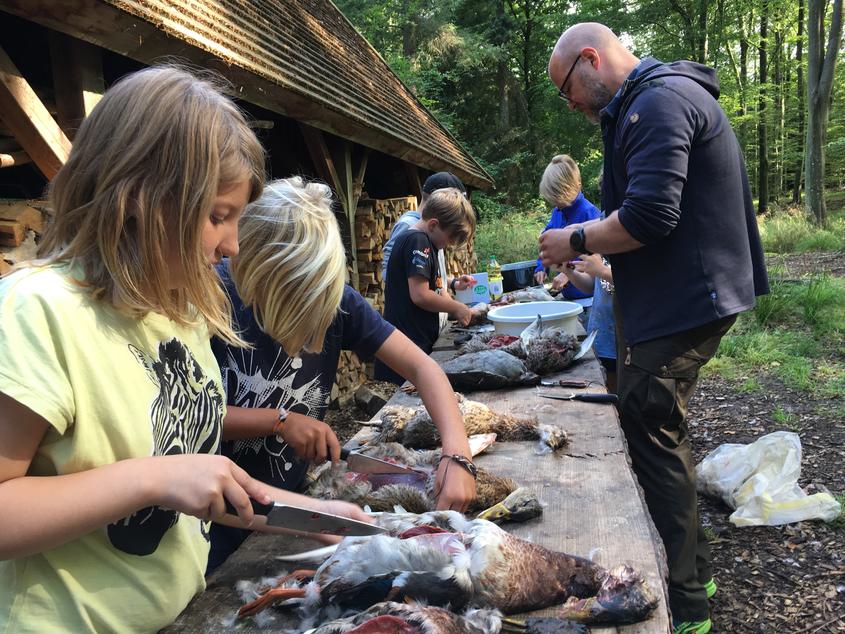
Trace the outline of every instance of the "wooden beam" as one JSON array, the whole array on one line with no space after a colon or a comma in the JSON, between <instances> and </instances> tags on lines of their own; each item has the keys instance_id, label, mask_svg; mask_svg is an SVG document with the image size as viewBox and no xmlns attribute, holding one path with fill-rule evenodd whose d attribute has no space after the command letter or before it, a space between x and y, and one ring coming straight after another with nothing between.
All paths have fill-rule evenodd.
<instances>
[{"instance_id":1,"label":"wooden beam","mask_svg":"<svg viewBox=\"0 0 845 634\"><path fill-rule=\"evenodd\" d=\"M15 66L4 50L0 46L0 116L23 148L47 179L52 179L67 159L71 148L71 143L29 84Z\"/></svg>"},{"instance_id":2,"label":"wooden beam","mask_svg":"<svg viewBox=\"0 0 845 634\"><path fill-rule=\"evenodd\" d=\"M350 282L356 290L359 285L359 280L354 218L355 214L355 208L351 196L352 188L351 148L348 142L344 141L339 161L334 158L328 146L325 136L322 131L307 125L299 123L299 127L302 133L318 177L325 181L334 190L336 198L341 204L345 221L348 228L346 239L348 252L347 257L348 262L352 269L352 278Z\"/></svg>"},{"instance_id":3,"label":"wooden beam","mask_svg":"<svg viewBox=\"0 0 845 634\"><path fill-rule=\"evenodd\" d=\"M77 130L83 120L100 100L105 90L102 67L102 55L100 49L88 43L52 30L48 33L56 101L58 122L69 138L73 139Z\"/></svg>"}]
</instances>

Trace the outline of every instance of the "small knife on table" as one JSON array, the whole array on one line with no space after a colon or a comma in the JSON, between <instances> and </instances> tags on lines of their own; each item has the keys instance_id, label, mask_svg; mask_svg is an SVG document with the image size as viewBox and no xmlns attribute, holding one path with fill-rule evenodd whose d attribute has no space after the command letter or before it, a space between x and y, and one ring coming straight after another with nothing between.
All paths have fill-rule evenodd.
<instances>
[{"instance_id":1,"label":"small knife on table","mask_svg":"<svg viewBox=\"0 0 845 634\"><path fill-rule=\"evenodd\" d=\"M356 451L343 448L341 451L341 459L346 461L348 469L357 473L374 474L392 473L401 474L414 474L418 472L408 467L365 455Z\"/></svg>"},{"instance_id":2,"label":"small knife on table","mask_svg":"<svg viewBox=\"0 0 845 634\"><path fill-rule=\"evenodd\" d=\"M263 504L252 498L250 500L255 515L267 516L267 525L306 532L342 536L367 536L385 533L386 529L379 526L341 516L274 502ZM227 499L226 504L227 512L233 515L237 515L237 511Z\"/></svg>"},{"instance_id":3,"label":"small knife on table","mask_svg":"<svg viewBox=\"0 0 845 634\"><path fill-rule=\"evenodd\" d=\"M543 393L538 395L545 398L560 400L577 400L585 402L604 403L610 403L614 404L618 403L618 398L616 394L602 393L580 393L558 394L551 394Z\"/></svg>"}]
</instances>

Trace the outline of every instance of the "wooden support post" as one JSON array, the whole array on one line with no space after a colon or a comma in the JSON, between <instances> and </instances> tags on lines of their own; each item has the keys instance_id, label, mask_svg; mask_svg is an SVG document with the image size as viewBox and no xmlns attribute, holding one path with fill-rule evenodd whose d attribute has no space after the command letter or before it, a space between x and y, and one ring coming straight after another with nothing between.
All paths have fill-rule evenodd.
<instances>
[{"instance_id":1,"label":"wooden support post","mask_svg":"<svg viewBox=\"0 0 845 634\"><path fill-rule=\"evenodd\" d=\"M410 163L404 162L403 164L406 172L411 194L416 196L418 207L422 197L422 188L419 170L417 166Z\"/></svg>"},{"instance_id":2,"label":"wooden support post","mask_svg":"<svg viewBox=\"0 0 845 634\"><path fill-rule=\"evenodd\" d=\"M99 49L88 43L52 30L48 33L56 101L58 122L69 138L73 139L83 119L87 116L102 97L105 89L102 68L102 57Z\"/></svg>"},{"instance_id":3,"label":"wooden support post","mask_svg":"<svg viewBox=\"0 0 845 634\"><path fill-rule=\"evenodd\" d=\"M71 148L71 143L26 80L15 66L4 50L0 47L0 116L23 148L39 169L48 179L52 179L67 159Z\"/></svg>"},{"instance_id":4,"label":"wooden support post","mask_svg":"<svg viewBox=\"0 0 845 634\"><path fill-rule=\"evenodd\" d=\"M353 144L347 140L336 139L333 153L323 132L304 124L299 124L318 176L331 186L342 206L348 230L348 258L352 271L351 285L360 290L360 275L357 254L357 238L355 230L355 216L359 197L362 190L370 150L366 147L357 165L353 165Z\"/></svg>"}]
</instances>

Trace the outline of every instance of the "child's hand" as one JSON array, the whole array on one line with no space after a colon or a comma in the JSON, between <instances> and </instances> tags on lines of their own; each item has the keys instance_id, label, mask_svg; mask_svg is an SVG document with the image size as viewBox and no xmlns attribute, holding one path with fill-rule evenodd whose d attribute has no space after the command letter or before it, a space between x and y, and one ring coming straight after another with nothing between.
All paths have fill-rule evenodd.
<instances>
[{"instance_id":1,"label":"child's hand","mask_svg":"<svg viewBox=\"0 0 845 634\"><path fill-rule=\"evenodd\" d=\"M570 282L566 274L569 269L565 267L564 272L560 273L553 279L552 284L552 290L560 290Z\"/></svg>"},{"instance_id":2,"label":"child's hand","mask_svg":"<svg viewBox=\"0 0 845 634\"><path fill-rule=\"evenodd\" d=\"M598 277L605 267L601 255L597 254L582 254L579 260L574 261L573 263L577 271L591 275L593 277Z\"/></svg>"},{"instance_id":3,"label":"child's hand","mask_svg":"<svg viewBox=\"0 0 845 634\"><path fill-rule=\"evenodd\" d=\"M464 513L469 505L476 497L476 483L471 474L460 465L447 458L441 461L437 471L434 489L437 493L436 504L436 510L455 510Z\"/></svg>"},{"instance_id":4,"label":"child's hand","mask_svg":"<svg viewBox=\"0 0 845 634\"><path fill-rule=\"evenodd\" d=\"M324 500L318 500L318 505L314 510L341 516L351 519L371 524L375 522L372 516L366 513L358 506L354 504L346 502L334 500L330 501Z\"/></svg>"},{"instance_id":5,"label":"child's hand","mask_svg":"<svg viewBox=\"0 0 845 634\"><path fill-rule=\"evenodd\" d=\"M544 284L544 283L546 279L546 274L545 270L541 270L536 272L535 271L534 278L537 284Z\"/></svg>"},{"instance_id":6,"label":"child's hand","mask_svg":"<svg viewBox=\"0 0 845 634\"><path fill-rule=\"evenodd\" d=\"M264 504L271 502L268 486L252 478L241 468L224 456L204 454L179 454L150 458L148 464L152 466L149 471L155 505L197 517L206 521L219 519L228 513L225 506L226 499L235 507L242 522L247 526L251 525L254 515L250 502L250 497Z\"/></svg>"},{"instance_id":7,"label":"child's hand","mask_svg":"<svg viewBox=\"0 0 845 634\"><path fill-rule=\"evenodd\" d=\"M291 446L298 456L321 464L328 459L335 463L340 460L340 444L334 432L326 423L302 414L290 413L282 428L282 439Z\"/></svg>"},{"instance_id":8,"label":"child's hand","mask_svg":"<svg viewBox=\"0 0 845 634\"><path fill-rule=\"evenodd\" d=\"M455 290L465 290L472 287L476 284L476 280L473 276L469 275L461 275L455 283Z\"/></svg>"},{"instance_id":9,"label":"child's hand","mask_svg":"<svg viewBox=\"0 0 845 634\"><path fill-rule=\"evenodd\" d=\"M453 316L460 324L461 326L465 327L469 326L472 320L473 313L471 309L467 306L461 303L460 306L455 312Z\"/></svg>"}]
</instances>

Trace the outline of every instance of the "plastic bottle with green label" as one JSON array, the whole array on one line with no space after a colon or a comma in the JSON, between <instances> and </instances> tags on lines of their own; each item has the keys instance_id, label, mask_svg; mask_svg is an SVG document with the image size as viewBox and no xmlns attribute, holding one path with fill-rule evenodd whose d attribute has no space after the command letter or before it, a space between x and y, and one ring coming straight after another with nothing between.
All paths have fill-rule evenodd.
<instances>
[{"instance_id":1,"label":"plastic bottle with green label","mask_svg":"<svg viewBox=\"0 0 845 634\"><path fill-rule=\"evenodd\" d=\"M498 262L495 256L491 256L488 265L488 282L489 292L492 300L495 301L502 298L503 293L503 283L501 271L501 267Z\"/></svg>"}]
</instances>

